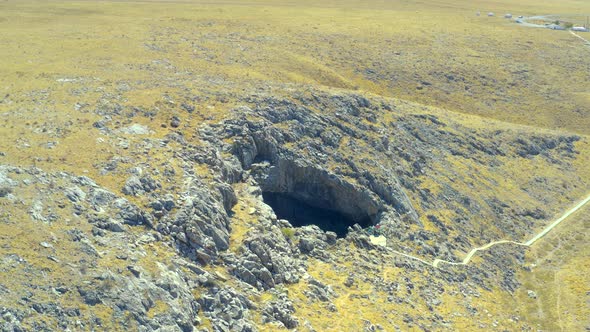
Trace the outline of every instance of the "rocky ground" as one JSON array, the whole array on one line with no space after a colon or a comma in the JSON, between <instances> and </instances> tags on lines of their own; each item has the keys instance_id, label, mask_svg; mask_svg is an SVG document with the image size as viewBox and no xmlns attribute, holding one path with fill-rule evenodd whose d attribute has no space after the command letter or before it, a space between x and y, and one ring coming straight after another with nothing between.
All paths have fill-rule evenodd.
<instances>
[{"instance_id":1,"label":"rocky ground","mask_svg":"<svg viewBox=\"0 0 590 332\"><path fill-rule=\"evenodd\" d=\"M101 8L84 4L0 3L0 25L8 31L0 37L0 161L0 331L249 331L290 330L305 331L574 330L590 327L583 315L587 289L583 273L576 270L588 256L579 221L563 235L551 233L551 243L532 251L507 243L477 255L469 266L431 266L435 258L459 262L470 249L498 239L525 241L587 193L590 180L590 141L587 135L586 63L581 60L558 65L558 59L575 55L578 49L557 36L528 33L525 47L513 30L495 21L475 21L471 7L458 0L450 7L427 9L424 29L407 29L420 7L406 2L395 10L367 8L351 11L325 7L213 5L111 3ZM303 207L313 207L316 215L331 215L332 221L305 225L281 216L281 209L308 216ZM463 23L435 36L426 32L459 18ZM385 238L379 246L369 237L377 232ZM428 61L433 49L447 54ZM545 289L563 284L566 291ZM542 55L527 60L532 49Z\"/></svg>"},{"instance_id":2,"label":"rocky ground","mask_svg":"<svg viewBox=\"0 0 590 332\"><path fill-rule=\"evenodd\" d=\"M252 96L222 121L200 124L191 134L174 129L182 125L183 117L170 117L170 132L162 139L151 138L152 128L135 123L118 129L112 127L119 115L97 110L103 119L88 125L101 139L120 146L125 137L142 137L134 145L122 143L131 153L94 166L100 171L126 177L113 192L87 176L14 165L6 154L0 173L2 216L2 330L106 329L173 330L251 331L273 327L325 330L324 322L310 315L307 307L319 307L330 315L346 314L350 303L384 303L377 319L362 318L357 321L367 330L443 329L451 327L458 320L445 314L446 297L462 298L462 305L452 308L457 315L478 316L480 308L466 304L492 290L508 295L520 286L515 274L523 267L523 248L498 245L472 266L439 269L395 253L399 251L432 261L435 257L457 261L472 247L500 237L520 239L540 228L561 206L550 201L556 195L572 196L584 180L575 176L575 161L586 141L577 135L532 134L523 129L505 130L489 127L472 129L456 121L415 108L402 108L400 102L318 91L289 100ZM324 209L333 210L353 218L368 218L387 239L387 248L370 243L366 228L352 226L344 238L315 226L293 227L288 220L279 219L263 199L262 192L281 193ZM520 183L512 165L532 163L564 171L560 179L535 178L514 189L500 183L508 196L488 195L468 196L464 188L485 188L500 180L479 178L476 174L492 169L507 182ZM527 327L526 319L505 310L496 317L479 319L478 327ZM158 149L168 150L168 162L152 162L148 156ZM467 170L459 177L454 159L459 158ZM518 195L529 195L531 200L510 200Z\"/></svg>"}]
</instances>

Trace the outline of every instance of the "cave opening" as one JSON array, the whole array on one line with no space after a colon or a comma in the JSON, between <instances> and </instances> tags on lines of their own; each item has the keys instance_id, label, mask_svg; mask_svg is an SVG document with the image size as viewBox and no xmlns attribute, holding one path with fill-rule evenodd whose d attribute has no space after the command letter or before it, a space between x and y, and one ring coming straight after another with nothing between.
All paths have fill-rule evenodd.
<instances>
[{"instance_id":1,"label":"cave opening","mask_svg":"<svg viewBox=\"0 0 590 332\"><path fill-rule=\"evenodd\" d=\"M313 204L313 202L307 202L293 197L285 193L263 192L263 201L272 208L279 219L286 219L295 227L312 225L316 225L324 231L331 231L336 233L338 238L345 237L348 231L348 227L358 224L363 228L373 225L372 220L369 216L363 217L356 216L354 217L333 209L318 206Z\"/></svg>"}]
</instances>

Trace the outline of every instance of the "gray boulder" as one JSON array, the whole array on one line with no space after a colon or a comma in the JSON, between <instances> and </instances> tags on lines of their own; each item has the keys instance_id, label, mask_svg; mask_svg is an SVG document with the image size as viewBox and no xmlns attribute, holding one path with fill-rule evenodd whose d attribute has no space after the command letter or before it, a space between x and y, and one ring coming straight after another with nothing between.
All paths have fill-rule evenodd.
<instances>
[{"instance_id":1,"label":"gray boulder","mask_svg":"<svg viewBox=\"0 0 590 332\"><path fill-rule=\"evenodd\" d=\"M297 318L293 316L295 309L293 304L285 294L279 293L275 294L277 299L268 303L264 308L262 313L263 315L263 323L270 323L279 324L283 326L288 329L293 329L299 326L299 322Z\"/></svg>"}]
</instances>

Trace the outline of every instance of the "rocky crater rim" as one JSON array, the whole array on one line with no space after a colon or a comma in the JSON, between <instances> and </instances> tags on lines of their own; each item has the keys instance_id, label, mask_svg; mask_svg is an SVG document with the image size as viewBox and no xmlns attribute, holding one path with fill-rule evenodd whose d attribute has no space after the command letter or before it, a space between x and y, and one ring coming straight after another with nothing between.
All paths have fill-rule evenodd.
<instances>
[{"instance_id":1,"label":"rocky crater rim","mask_svg":"<svg viewBox=\"0 0 590 332\"><path fill-rule=\"evenodd\" d=\"M373 193L349 182L343 177L316 166L307 164L304 160L293 160L281 157L281 153L272 157L273 162L263 160L260 155L255 158L256 163L250 164L250 173L261 189L263 201L272 208L278 218L287 220L295 227L311 225L317 225L321 230L334 232L340 237L345 237L349 228L357 224L363 228L376 224L384 207Z\"/></svg>"}]
</instances>

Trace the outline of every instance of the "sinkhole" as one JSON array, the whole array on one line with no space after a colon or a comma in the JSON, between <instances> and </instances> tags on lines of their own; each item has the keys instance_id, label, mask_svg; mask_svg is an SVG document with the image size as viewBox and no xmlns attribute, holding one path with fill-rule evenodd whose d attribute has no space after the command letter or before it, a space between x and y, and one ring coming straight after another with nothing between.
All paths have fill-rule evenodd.
<instances>
[{"instance_id":1,"label":"sinkhole","mask_svg":"<svg viewBox=\"0 0 590 332\"><path fill-rule=\"evenodd\" d=\"M295 227L312 225L316 225L324 231L331 231L336 233L339 238L345 237L349 227L358 224L363 228L369 227L373 224L371 216L367 216L360 215L352 216L342 212L315 204L313 201L309 202L295 198L290 195L285 193L267 192L263 192L263 201L272 208L279 219L286 219Z\"/></svg>"}]
</instances>

